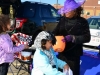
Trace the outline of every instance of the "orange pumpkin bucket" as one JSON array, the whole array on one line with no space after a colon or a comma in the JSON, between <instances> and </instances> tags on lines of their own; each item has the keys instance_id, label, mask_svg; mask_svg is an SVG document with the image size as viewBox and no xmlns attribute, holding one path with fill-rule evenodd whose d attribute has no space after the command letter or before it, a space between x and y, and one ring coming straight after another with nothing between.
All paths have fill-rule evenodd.
<instances>
[{"instance_id":1,"label":"orange pumpkin bucket","mask_svg":"<svg viewBox=\"0 0 100 75\"><path fill-rule=\"evenodd\" d=\"M57 40L55 45L53 47L54 51L59 52L63 52L65 48L65 42L64 42L61 40L65 38L62 36L55 36L56 40Z\"/></svg>"}]
</instances>

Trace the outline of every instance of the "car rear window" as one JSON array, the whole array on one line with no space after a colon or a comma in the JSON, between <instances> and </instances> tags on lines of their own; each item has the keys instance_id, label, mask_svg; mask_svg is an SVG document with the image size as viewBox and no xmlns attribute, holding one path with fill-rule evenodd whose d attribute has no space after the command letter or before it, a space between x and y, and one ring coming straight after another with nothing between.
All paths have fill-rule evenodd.
<instances>
[{"instance_id":1,"label":"car rear window","mask_svg":"<svg viewBox=\"0 0 100 75\"><path fill-rule=\"evenodd\" d=\"M21 5L17 10L16 13L17 18L18 17L22 17L23 16L24 6Z\"/></svg>"},{"instance_id":2,"label":"car rear window","mask_svg":"<svg viewBox=\"0 0 100 75\"><path fill-rule=\"evenodd\" d=\"M21 5L18 9L16 15L16 17L27 17L25 18L29 17L33 17L35 13L35 9L34 6L30 5Z\"/></svg>"},{"instance_id":3,"label":"car rear window","mask_svg":"<svg viewBox=\"0 0 100 75\"><path fill-rule=\"evenodd\" d=\"M48 7L42 7L42 17L52 17L50 11Z\"/></svg>"},{"instance_id":4,"label":"car rear window","mask_svg":"<svg viewBox=\"0 0 100 75\"><path fill-rule=\"evenodd\" d=\"M88 19L89 27L92 29L100 29L100 19L98 18L90 18Z\"/></svg>"}]
</instances>

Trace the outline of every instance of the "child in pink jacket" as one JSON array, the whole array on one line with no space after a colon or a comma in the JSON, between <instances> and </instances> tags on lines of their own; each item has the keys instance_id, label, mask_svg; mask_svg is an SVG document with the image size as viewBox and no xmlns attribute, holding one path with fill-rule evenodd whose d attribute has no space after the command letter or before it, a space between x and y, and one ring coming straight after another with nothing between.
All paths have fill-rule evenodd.
<instances>
[{"instance_id":1,"label":"child in pink jacket","mask_svg":"<svg viewBox=\"0 0 100 75\"><path fill-rule=\"evenodd\" d=\"M10 18L8 16L4 15L0 15L0 75L7 75L9 64L11 62L13 62L14 58L14 53L21 51L28 48L28 45L22 45L15 47L17 46L13 46L13 43L9 35L9 34L6 33L6 30L7 32L10 28Z\"/></svg>"}]
</instances>

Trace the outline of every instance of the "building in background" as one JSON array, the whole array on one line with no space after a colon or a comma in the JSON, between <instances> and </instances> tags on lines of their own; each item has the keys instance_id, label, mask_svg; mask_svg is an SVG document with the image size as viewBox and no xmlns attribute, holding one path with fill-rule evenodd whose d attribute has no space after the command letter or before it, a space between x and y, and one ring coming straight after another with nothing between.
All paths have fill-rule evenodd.
<instances>
[{"instance_id":1,"label":"building in background","mask_svg":"<svg viewBox=\"0 0 100 75\"><path fill-rule=\"evenodd\" d=\"M83 9L82 15L83 17L88 18L92 16L100 16L100 0L86 0L86 1L83 6L82 6L84 10ZM55 4L53 5L56 9L60 9L62 6L63 8L63 6L59 4Z\"/></svg>"},{"instance_id":2,"label":"building in background","mask_svg":"<svg viewBox=\"0 0 100 75\"><path fill-rule=\"evenodd\" d=\"M62 5L58 4L54 4L53 6L57 9L59 9L63 7Z\"/></svg>"},{"instance_id":3,"label":"building in background","mask_svg":"<svg viewBox=\"0 0 100 75\"><path fill-rule=\"evenodd\" d=\"M83 17L88 18L92 16L100 16L100 0L86 0L86 1L83 6L84 10L83 9L82 15Z\"/></svg>"}]
</instances>

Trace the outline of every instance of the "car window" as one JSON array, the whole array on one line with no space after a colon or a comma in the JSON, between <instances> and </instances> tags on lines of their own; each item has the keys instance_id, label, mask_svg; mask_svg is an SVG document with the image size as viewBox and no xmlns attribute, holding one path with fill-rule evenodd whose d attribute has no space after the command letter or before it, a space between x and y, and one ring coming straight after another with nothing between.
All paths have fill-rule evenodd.
<instances>
[{"instance_id":1,"label":"car window","mask_svg":"<svg viewBox=\"0 0 100 75\"><path fill-rule=\"evenodd\" d=\"M57 11L53 10L55 9L50 9L53 17L60 17L60 15L58 15Z\"/></svg>"},{"instance_id":2,"label":"car window","mask_svg":"<svg viewBox=\"0 0 100 75\"><path fill-rule=\"evenodd\" d=\"M92 19L91 23L90 21L91 25L96 25L98 23L97 19Z\"/></svg>"},{"instance_id":3,"label":"car window","mask_svg":"<svg viewBox=\"0 0 100 75\"><path fill-rule=\"evenodd\" d=\"M24 6L22 5L17 9L16 13L16 17L23 17Z\"/></svg>"},{"instance_id":4,"label":"car window","mask_svg":"<svg viewBox=\"0 0 100 75\"><path fill-rule=\"evenodd\" d=\"M41 12L42 10L42 17L52 17L50 13L50 11L48 7L42 7Z\"/></svg>"},{"instance_id":5,"label":"car window","mask_svg":"<svg viewBox=\"0 0 100 75\"><path fill-rule=\"evenodd\" d=\"M100 20L96 18L90 18L89 20L88 18L89 27L92 29L100 29Z\"/></svg>"},{"instance_id":6,"label":"car window","mask_svg":"<svg viewBox=\"0 0 100 75\"><path fill-rule=\"evenodd\" d=\"M20 17L33 17L35 13L35 8L32 7L34 6L28 5L25 6L23 5L19 7L17 11L17 15L15 16Z\"/></svg>"},{"instance_id":7,"label":"car window","mask_svg":"<svg viewBox=\"0 0 100 75\"><path fill-rule=\"evenodd\" d=\"M24 11L23 16L28 17L33 17L35 13L35 8L32 7L34 6L29 6L25 7Z\"/></svg>"}]
</instances>

